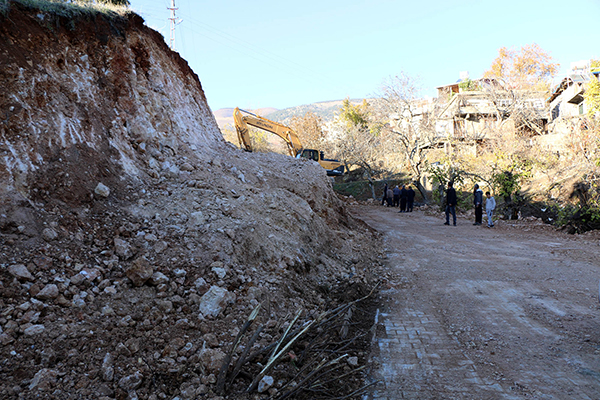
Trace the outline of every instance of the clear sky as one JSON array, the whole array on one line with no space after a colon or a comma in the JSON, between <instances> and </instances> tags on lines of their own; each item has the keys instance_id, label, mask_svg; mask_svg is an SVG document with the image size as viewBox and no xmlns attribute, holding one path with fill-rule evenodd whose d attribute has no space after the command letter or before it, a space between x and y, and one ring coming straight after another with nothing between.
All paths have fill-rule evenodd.
<instances>
[{"instance_id":1,"label":"clear sky","mask_svg":"<svg viewBox=\"0 0 600 400\"><path fill-rule=\"evenodd\" d=\"M313 0L291 1L280 0L226 1L175 0L176 16L182 20L175 28L175 48L198 75L212 110L229 107L254 108L268 107L283 108L316 102L352 98L368 98L377 91L385 79L403 72L420 80L424 95L435 96L435 87L456 82L461 71L468 71L471 78L478 78L491 64L501 46L519 48L526 44L537 43L561 65L561 74L566 74L571 62L600 57L600 0L507 0L503 1L437 0L422 1L364 0ZM168 44L170 36L169 17L171 0L130 0L132 9L144 18L147 25L162 33Z\"/></svg>"}]
</instances>

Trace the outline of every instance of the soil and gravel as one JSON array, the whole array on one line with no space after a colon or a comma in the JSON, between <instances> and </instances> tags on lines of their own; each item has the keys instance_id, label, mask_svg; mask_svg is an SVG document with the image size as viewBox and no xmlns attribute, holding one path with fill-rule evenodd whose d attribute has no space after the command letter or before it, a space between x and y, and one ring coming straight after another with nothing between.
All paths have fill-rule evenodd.
<instances>
[{"instance_id":1,"label":"soil and gravel","mask_svg":"<svg viewBox=\"0 0 600 400\"><path fill-rule=\"evenodd\" d=\"M350 215L322 168L316 163L275 154L247 154L223 141L198 78L178 55L170 50L158 33L144 26L140 16L85 15L76 18L51 14L11 1L8 14L0 16L0 80L4 91L0 99L0 375L0 399L230 399L280 397L315 397L300 388L330 396L345 393L361 387L370 343L365 333L372 323L372 308L364 299L376 285L380 259L377 233ZM252 324L245 323L255 309L258 313ZM264 378L247 393L255 377Z\"/></svg>"}]
</instances>

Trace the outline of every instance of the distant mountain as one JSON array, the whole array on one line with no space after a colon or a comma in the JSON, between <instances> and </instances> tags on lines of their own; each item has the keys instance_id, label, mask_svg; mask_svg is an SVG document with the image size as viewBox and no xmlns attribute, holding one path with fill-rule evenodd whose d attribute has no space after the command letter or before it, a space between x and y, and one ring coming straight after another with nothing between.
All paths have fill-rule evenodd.
<instances>
[{"instance_id":1,"label":"distant mountain","mask_svg":"<svg viewBox=\"0 0 600 400\"><path fill-rule=\"evenodd\" d=\"M333 120L339 112L344 100L336 100L332 101L326 101L291 107L279 110L275 108L264 108L253 110L248 108L247 110L264 117L284 124L295 116L304 116L307 112L311 112L320 117L326 122ZM228 125L233 125L233 112L234 108L225 108L214 111L214 114L220 129ZM363 99L351 99L352 104L358 104L362 103Z\"/></svg>"},{"instance_id":2,"label":"distant mountain","mask_svg":"<svg viewBox=\"0 0 600 400\"><path fill-rule=\"evenodd\" d=\"M224 108L214 111L213 113L219 127L222 128L228 125L233 125L233 114L234 108ZM255 110L251 109L244 109L254 113L261 116L266 116L278 110L275 108L260 108Z\"/></svg>"},{"instance_id":3,"label":"distant mountain","mask_svg":"<svg viewBox=\"0 0 600 400\"><path fill-rule=\"evenodd\" d=\"M304 116L307 112L311 112L316 115L322 118L323 122L327 122L333 120L338 114L344 100L335 100L333 101L326 101L297 106L275 111L270 114L268 118L285 124L290 119L295 116ZM358 104L362 103L363 99L349 99L354 104Z\"/></svg>"}]
</instances>

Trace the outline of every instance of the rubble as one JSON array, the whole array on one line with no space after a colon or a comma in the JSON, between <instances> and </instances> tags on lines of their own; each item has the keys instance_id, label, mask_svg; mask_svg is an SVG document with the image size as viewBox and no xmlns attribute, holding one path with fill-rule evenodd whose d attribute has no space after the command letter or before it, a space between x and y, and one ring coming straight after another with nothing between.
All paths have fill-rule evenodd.
<instances>
[{"instance_id":1,"label":"rubble","mask_svg":"<svg viewBox=\"0 0 600 400\"><path fill-rule=\"evenodd\" d=\"M10 97L0 98L0 109L7 110L6 123L0 125L0 150L10 148L10 154L0 158L0 354L0 398L78 399L99 398L109 399L252 398L256 393L241 394L252 381L243 366L229 393L215 393L219 371L246 317L260 303L264 311L258 317L264 326L247 352L268 346L283 333L298 309L306 321L376 285L380 251L378 239L367 226L353 219L332 189L330 180L318 164L277 154L244 153L224 142L204 97L199 79L178 55L170 51L159 34L144 26L139 16L114 17L96 16L94 21L47 15L52 24L39 23L38 11L12 1L8 17L12 24L0 24L2 85ZM276 368L273 382L261 396L276 394L283 384ZM353 354L364 364L365 355Z\"/></svg>"}]
</instances>

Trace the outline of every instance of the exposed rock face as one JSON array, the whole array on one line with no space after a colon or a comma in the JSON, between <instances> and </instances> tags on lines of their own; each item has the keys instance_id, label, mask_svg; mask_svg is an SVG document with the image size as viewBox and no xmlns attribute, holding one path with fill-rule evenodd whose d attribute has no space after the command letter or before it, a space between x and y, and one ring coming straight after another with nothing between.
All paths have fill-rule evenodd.
<instances>
[{"instance_id":1,"label":"exposed rock face","mask_svg":"<svg viewBox=\"0 0 600 400\"><path fill-rule=\"evenodd\" d=\"M41 12L23 14L17 11L21 6L14 4L6 20L14 23L2 23L2 56L0 60L1 79L6 95L0 96L0 107L3 117L0 141L4 154L0 161L1 196L15 190L42 199L57 195L66 201L86 202L94 188L99 196L106 197L110 186L122 173L138 176L145 163L162 162L160 152L178 152L181 141L208 149L223 141L207 103L198 78L178 55L168 50L161 36L143 25L143 20L134 14L126 18L107 18L100 15L93 16L91 21L74 21Z\"/></svg>"},{"instance_id":2,"label":"exposed rock face","mask_svg":"<svg viewBox=\"0 0 600 400\"><path fill-rule=\"evenodd\" d=\"M275 154L246 154L224 142L207 104L198 78L177 54L170 51L159 34L146 27L138 15L111 18L94 14L77 18L58 17L11 2L7 16L0 15L0 142L0 359L6 360L0 372L0 398L173 398L179 395L204 397L213 390L220 365L245 318L261 302L267 311L263 318L270 321L255 343L263 347L280 334L277 321L302 309L312 316L333 302L324 293L346 284L368 281L365 274L377 265L371 232L348 216L323 169L315 163Z\"/></svg>"}]
</instances>

